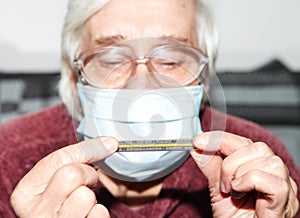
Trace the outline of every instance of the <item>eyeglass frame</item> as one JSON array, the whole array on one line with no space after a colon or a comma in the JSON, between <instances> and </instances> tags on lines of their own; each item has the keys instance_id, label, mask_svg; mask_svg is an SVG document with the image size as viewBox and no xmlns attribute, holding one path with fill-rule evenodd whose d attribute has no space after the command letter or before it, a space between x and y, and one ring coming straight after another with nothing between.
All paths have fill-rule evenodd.
<instances>
[{"instance_id":1,"label":"eyeglass frame","mask_svg":"<svg viewBox=\"0 0 300 218\"><path fill-rule=\"evenodd\" d=\"M119 42L113 45L96 47L82 52L76 57L73 59L73 63L75 67L79 70L79 75L82 82L89 85L94 86L93 82L89 81L88 77L84 69L87 64L96 56L101 52L99 51L104 51L109 49L114 48L120 49L122 47L116 45L122 44L122 42ZM161 39L170 41L175 42L179 45L185 48L188 48L202 57L202 62L198 70L198 76L193 76L196 74L195 73L191 73L192 77L191 76L191 81L188 82L190 83L182 84L182 86L185 86L189 84L197 79L199 79L199 83L200 83L204 80L204 76L202 76L203 73L205 68L208 63L209 59L207 55L199 48L192 46L186 44L180 41L174 40L176 39L164 38L160 37L156 39ZM146 65L151 68L155 69L155 68L151 66L151 61L149 60L152 56L147 56L147 54L139 56L137 56L127 60L134 61L135 63L134 67L135 67L139 64L144 64ZM157 47L151 49L149 53L150 53L155 50L170 45L166 43L167 44L157 46ZM149 63L149 66L148 65L147 63Z\"/></svg>"}]
</instances>

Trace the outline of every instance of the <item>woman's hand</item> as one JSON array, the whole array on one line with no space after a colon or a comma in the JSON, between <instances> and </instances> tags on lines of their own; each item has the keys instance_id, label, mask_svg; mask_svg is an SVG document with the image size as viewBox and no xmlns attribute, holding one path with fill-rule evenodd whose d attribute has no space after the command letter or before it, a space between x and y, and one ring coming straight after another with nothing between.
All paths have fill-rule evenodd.
<instances>
[{"instance_id":1,"label":"woman's hand","mask_svg":"<svg viewBox=\"0 0 300 218\"><path fill-rule=\"evenodd\" d=\"M194 145L197 149L190 153L198 166L208 180L212 206L214 217L256 217L260 218L285 217L294 217L299 207L299 203L297 197L297 186L293 179L289 176L289 172L283 161L277 156L273 152L265 143L259 142L254 143L249 139L229 133L218 131L200 134L194 138Z\"/></svg>"},{"instance_id":2,"label":"woman's hand","mask_svg":"<svg viewBox=\"0 0 300 218\"><path fill-rule=\"evenodd\" d=\"M38 162L30 172L22 178L12 194L11 199L11 204L17 216L26 218L45 217L76 217L80 218L85 217L109 217L109 213L103 205L97 204L96 198L94 193L90 188L98 182L98 174L88 163L105 158L113 153L118 148L118 142L112 138L106 137L100 137L98 138L89 140L76 144L65 147L50 154Z\"/></svg>"}]
</instances>

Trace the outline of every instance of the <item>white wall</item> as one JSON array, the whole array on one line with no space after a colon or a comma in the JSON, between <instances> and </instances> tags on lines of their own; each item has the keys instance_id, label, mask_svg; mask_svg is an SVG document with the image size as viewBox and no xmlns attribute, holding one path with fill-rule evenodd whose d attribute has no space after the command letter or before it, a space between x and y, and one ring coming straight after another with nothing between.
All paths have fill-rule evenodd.
<instances>
[{"instance_id":1,"label":"white wall","mask_svg":"<svg viewBox=\"0 0 300 218\"><path fill-rule=\"evenodd\" d=\"M220 32L220 52L218 66L220 68L240 68L244 69L259 65L273 58L280 58L291 68L295 70L300 68L300 1L298 0L206 0L214 12L218 28Z\"/></svg>"},{"instance_id":2,"label":"white wall","mask_svg":"<svg viewBox=\"0 0 300 218\"><path fill-rule=\"evenodd\" d=\"M220 54L218 64L218 69L251 69L251 67L256 67L273 58L281 57L290 68L300 70L300 0L206 0L213 10L215 15L220 34ZM49 1L31 0L0 0L0 71L25 71L58 70L59 66L60 33L61 29L61 25L66 8L67 0L53 0Z\"/></svg>"},{"instance_id":3,"label":"white wall","mask_svg":"<svg viewBox=\"0 0 300 218\"><path fill-rule=\"evenodd\" d=\"M62 26L62 22L66 8L67 0L52 0L46 1L42 0L8 0L0 0L0 71L24 71L55 70L59 70L59 64L60 34Z\"/></svg>"}]
</instances>

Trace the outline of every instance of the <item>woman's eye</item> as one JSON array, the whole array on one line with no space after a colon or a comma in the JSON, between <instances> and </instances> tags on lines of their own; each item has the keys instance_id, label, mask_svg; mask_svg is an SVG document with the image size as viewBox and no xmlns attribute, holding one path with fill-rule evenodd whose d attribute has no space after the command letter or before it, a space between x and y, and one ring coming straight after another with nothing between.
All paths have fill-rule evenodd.
<instances>
[{"instance_id":1,"label":"woman's eye","mask_svg":"<svg viewBox=\"0 0 300 218\"><path fill-rule=\"evenodd\" d=\"M162 64L165 66L172 67L178 64L175 62L166 62Z\"/></svg>"},{"instance_id":2,"label":"woman's eye","mask_svg":"<svg viewBox=\"0 0 300 218\"><path fill-rule=\"evenodd\" d=\"M178 65L178 63L177 62L169 61L164 61L159 63L160 67L164 68L165 69L173 69L177 67Z\"/></svg>"},{"instance_id":3,"label":"woman's eye","mask_svg":"<svg viewBox=\"0 0 300 218\"><path fill-rule=\"evenodd\" d=\"M103 67L108 68L113 68L118 66L122 64L122 61L114 61L116 60L108 61L103 60L99 62L101 63L99 64Z\"/></svg>"},{"instance_id":4,"label":"woman's eye","mask_svg":"<svg viewBox=\"0 0 300 218\"><path fill-rule=\"evenodd\" d=\"M127 61L126 57L118 55L104 55L106 56L99 57L96 62L98 65L99 66L103 68L107 68L111 69L117 67L121 65Z\"/></svg>"}]
</instances>

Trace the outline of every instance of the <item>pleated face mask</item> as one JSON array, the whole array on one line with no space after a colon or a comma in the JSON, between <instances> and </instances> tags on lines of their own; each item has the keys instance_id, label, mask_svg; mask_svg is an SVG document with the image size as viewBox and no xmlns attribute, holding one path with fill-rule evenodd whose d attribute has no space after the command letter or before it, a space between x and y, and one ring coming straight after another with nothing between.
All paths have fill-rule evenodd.
<instances>
[{"instance_id":1,"label":"pleated face mask","mask_svg":"<svg viewBox=\"0 0 300 218\"><path fill-rule=\"evenodd\" d=\"M121 141L135 142L136 141L156 141L190 139L202 132L200 124L199 112L204 89L203 85L174 88L134 89L119 89L95 88L81 83L77 83L77 89L81 103L83 112L83 117L77 130L85 139L92 138L99 136L111 136ZM139 182L153 180L163 177L172 172L184 163L189 155L189 151L166 151L158 151L116 152L106 159L92 163L92 164L108 175L117 179L125 181Z\"/></svg>"}]
</instances>

